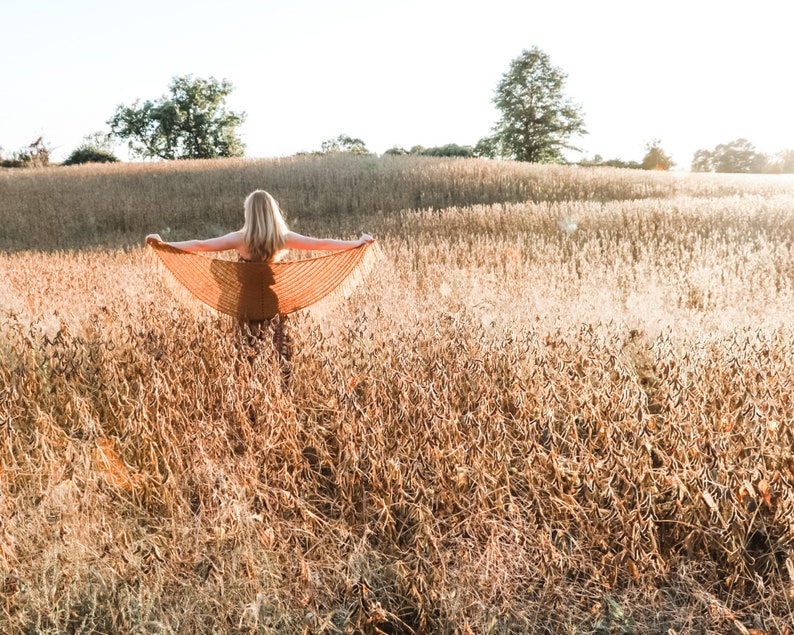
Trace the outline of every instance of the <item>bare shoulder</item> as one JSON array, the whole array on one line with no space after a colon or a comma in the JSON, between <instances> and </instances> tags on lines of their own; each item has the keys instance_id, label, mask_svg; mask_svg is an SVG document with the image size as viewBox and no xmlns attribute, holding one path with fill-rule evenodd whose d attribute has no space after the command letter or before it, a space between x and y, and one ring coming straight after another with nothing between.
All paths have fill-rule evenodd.
<instances>
[{"instance_id":1,"label":"bare shoulder","mask_svg":"<svg viewBox=\"0 0 794 635\"><path fill-rule=\"evenodd\" d=\"M202 241L204 250L212 251L237 250L245 249L245 242L243 232L238 230L218 237L209 239Z\"/></svg>"},{"instance_id":2,"label":"bare shoulder","mask_svg":"<svg viewBox=\"0 0 794 635\"><path fill-rule=\"evenodd\" d=\"M222 236L218 236L217 238L212 238L209 240L213 240L223 244L228 249L236 249L242 245L245 245L245 235L239 228L237 231L231 232Z\"/></svg>"},{"instance_id":3,"label":"bare shoulder","mask_svg":"<svg viewBox=\"0 0 794 635\"><path fill-rule=\"evenodd\" d=\"M222 243L225 250L235 250L245 257L248 257L247 245L245 239L244 232L241 230L237 230L215 239Z\"/></svg>"},{"instance_id":4,"label":"bare shoulder","mask_svg":"<svg viewBox=\"0 0 794 635\"><path fill-rule=\"evenodd\" d=\"M312 239L290 230L285 236L284 249L305 249L308 243L310 243Z\"/></svg>"},{"instance_id":5,"label":"bare shoulder","mask_svg":"<svg viewBox=\"0 0 794 635\"><path fill-rule=\"evenodd\" d=\"M228 233L226 236L229 240L238 244L243 245L245 244L245 239L243 230L239 230Z\"/></svg>"}]
</instances>

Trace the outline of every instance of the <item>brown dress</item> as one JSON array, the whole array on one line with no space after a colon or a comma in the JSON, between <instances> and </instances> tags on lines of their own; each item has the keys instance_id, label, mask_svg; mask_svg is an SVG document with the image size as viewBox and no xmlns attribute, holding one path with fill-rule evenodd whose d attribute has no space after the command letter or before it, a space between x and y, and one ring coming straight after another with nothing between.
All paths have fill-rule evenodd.
<instances>
[{"instance_id":1,"label":"brown dress","mask_svg":"<svg viewBox=\"0 0 794 635\"><path fill-rule=\"evenodd\" d=\"M262 341L270 334L274 348L277 353L279 360L283 382L286 384L289 380L291 375L291 362L292 342L287 329L287 315L278 315L270 319L241 321L240 326L252 346L255 346L257 340ZM258 262L246 259L242 255L238 255L238 262Z\"/></svg>"}]
</instances>

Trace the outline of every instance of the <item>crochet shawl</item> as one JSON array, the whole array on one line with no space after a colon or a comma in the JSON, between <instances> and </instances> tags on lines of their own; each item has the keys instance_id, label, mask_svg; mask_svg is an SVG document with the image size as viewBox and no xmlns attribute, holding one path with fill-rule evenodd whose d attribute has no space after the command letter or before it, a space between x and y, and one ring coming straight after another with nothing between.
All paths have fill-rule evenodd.
<instances>
[{"instance_id":1,"label":"crochet shawl","mask_svg":"<svg viewBox=\"0 0 794 635\"><path fill-rule=\"evenodd\" d=\"M147 252L155 257L192 296L220 313L247 321L263 320L292 313L310 306L331 295L348 296L357 283L367 275L380 254L380 249L375 242L317 257L296 261L263 263L237 262L191 253L150 238L147 242Z\"/></svg>"}]
</instances>

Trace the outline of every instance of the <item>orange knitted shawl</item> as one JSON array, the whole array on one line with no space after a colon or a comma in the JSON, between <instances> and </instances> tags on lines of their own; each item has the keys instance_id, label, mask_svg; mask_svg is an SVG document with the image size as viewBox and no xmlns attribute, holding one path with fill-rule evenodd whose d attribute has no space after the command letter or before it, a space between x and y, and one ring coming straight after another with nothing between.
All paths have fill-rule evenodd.
<instances>
[{"instance_id":1,"label":"orange knitted shawl","mask_svg":"<svg viewBox=\"0 0 794 635\"><path fill-rule=\"evenodd\" d=\"M147 252L152 253L177 281L197 299L219 312L243 320L262 320L299 311L332 294L340 293L347 296L352 289L369 271L381 252L375 242L322 256L298 261L262 263L235 262L187 252L151 238L147 242Z\"/></svg>"}]
</instances>

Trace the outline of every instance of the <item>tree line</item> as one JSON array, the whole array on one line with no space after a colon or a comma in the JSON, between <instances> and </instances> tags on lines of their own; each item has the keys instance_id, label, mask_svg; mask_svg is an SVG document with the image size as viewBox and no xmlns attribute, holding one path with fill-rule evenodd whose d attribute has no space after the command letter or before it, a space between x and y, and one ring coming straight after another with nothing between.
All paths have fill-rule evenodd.
<instances>
[{"instance_id":1,"label":"tree line","mask_svg":"<svg viewBox=\"0 0 794 635\"><path fill-rule=\"evenodd\" d=\"M758 151L752 143L746 139L741 138L728 143L718 144L713 150L701 149L695 152L691 166L692 172L749 173L794 173L794 150L785 150L773 156Z\"/></svg>"},{"instance_id":2,"label":"tree line","mask_svg":"<svg viewBox=\"0 0 794 635\"><path fill-rule=\"evenodd\" d=\"M119 106L108 122L109 132L89 134L62 164L69 165L81 163L119 161L113 152L114 141L125 142L131 156L143 159L201 159L244 156L245 147L236 130L246 120L246 113L227 110L226 99L234 89L228 80L194 78L189 75L173 78L167 94L157 99ZM426 148L420 145L407 149L395 146L385 151L386 155L407 155L498 158L537 163L567 163L565 151L582 151L572 144L572 139L587 134L581 106L573 102L565 93L566 73L552 64L548 55L537 47L532 47L513 60L494 90L493 102L501 113L490 134L481 138L475 146L451 144ZM701 149L694 154L690 170L697 172L794 172L794 150L786 150L773 157L761 153L745 138L718 145L713 150ZM659 139L646 143L645 155L641 161L605 160L599 155L579 162L581 166L604 166L667 171L676 164L663 149ZM35 143L5 158L0 147L0 167L34 167L48 164L51 151L40 137ZM363 140L342 134L322 143L316 154L337 153L370 154Z\"/></svg>"}]
</instances>

